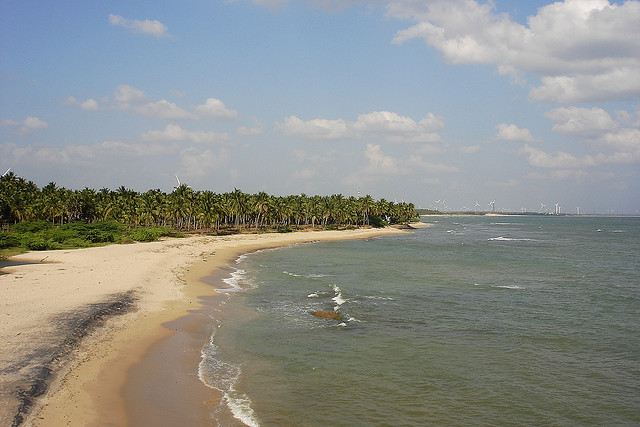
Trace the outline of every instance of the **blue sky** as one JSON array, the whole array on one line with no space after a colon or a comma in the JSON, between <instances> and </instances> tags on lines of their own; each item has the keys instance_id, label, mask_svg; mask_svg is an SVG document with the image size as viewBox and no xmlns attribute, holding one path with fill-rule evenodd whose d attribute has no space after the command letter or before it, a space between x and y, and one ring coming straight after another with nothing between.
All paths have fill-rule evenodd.
<instances>
[{"instance_id":1,"label":"blue sky","mask_svg":"<svg viewBox=\"0 0 640 427\"><path fill-rule=\"evenodd\" d=\"M239 188L248 193L263 191L273 194L369 194L376 198L410 201L419 207L488 210L493 199L497 210L549 210L557 202L563 212L602 213L639 213L640 202L640 1L612 2L605 0L526 1L440 0L270 0L116 1L104 2L3 0L0 4L0 166L43 186L52 181L71 189L125 186L140 191L156 188L171 192L176 176L196 189L224 192Z\"/></svg>"}]
</instances>

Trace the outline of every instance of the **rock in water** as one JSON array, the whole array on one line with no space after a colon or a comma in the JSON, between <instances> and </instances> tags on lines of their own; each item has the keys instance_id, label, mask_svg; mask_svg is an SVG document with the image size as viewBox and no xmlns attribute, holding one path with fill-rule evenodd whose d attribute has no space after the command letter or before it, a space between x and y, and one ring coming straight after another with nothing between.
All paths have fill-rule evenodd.
<instances>
[{"instance_id":1,"label":"rock in water","mask_svg":"<svg viewBox=\"0 0 640 427\"><path fill-rule=\"evenodd\" d=\"M328 319L340 321L340 317L339 314L334 311L313 311L309 313L315 317Z\"/></svg>"}]
</instances>

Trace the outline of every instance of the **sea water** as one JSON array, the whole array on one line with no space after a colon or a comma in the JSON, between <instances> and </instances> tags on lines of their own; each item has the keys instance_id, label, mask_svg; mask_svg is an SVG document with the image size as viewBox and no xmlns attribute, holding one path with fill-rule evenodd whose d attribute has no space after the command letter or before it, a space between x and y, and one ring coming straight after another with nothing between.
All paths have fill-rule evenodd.
<instances>
[{"instance_id":1,"label":"sea water","mask_svg":"<svg viewBox=\"0 0 640 427\"><path fill-rule=\"evenodd\" d=\"M399 235L365 240L313 243L260 252L241 257L227 283L240 291L230 294L209 342L203 349L200 377L208 384L223 391L225 398L212 417L220 425L300 426L537 425L640 425L640 218L525 216L499 217L442 217L424 218L434 225ZM340 320L316 318L310 312L336 310Z\"/></svg>"}]
</instances>

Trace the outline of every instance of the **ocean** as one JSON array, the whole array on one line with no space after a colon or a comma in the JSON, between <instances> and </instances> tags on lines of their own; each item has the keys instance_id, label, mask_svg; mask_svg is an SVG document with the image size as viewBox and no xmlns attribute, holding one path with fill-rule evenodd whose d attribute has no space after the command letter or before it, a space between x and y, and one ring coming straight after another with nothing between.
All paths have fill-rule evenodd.
<instances>
[{"instance_id":1,"label":"ocean","mask_svg":"<svg viewBox=\"0 0 640 427\"><path fill-rule=\"evenodd\" d=\"M211 341L203 347L199 376L205 383L223 391L225 397L211 417L219 426L329 426L516 425L640 425L640 218L527 216L481 217L424 217L433 225L400 235L361 240L303 244L244 255L233 265L234 273L225 281L232 288L212 330ZM335 311L340 315L338 320L314 317L312 311Z\"/></svg>"}]
</instances>

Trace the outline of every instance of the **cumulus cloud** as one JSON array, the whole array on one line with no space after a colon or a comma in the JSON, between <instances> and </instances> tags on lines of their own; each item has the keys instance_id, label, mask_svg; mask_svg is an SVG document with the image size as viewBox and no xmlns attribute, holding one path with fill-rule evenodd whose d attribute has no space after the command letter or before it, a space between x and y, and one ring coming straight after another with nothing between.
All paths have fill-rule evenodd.
<instances>
[{"instance_id":1,"label":"cumulus cloud","mask_svg":"<svg viewBox=\"0 0 640 427\"><path fill-rule=\"evenodd\" d=\"M116 103L114 109L125 111L129 111L143 116L154 117L170 120L193 119L198 119L197 115L183 108L176 104L164 99L154 102L150 101L148 97L143 91L126 84L118 86L113 98Z\"/></svg>"},{"instance_id":2,"label":"cumulus cloud","mask_svg":"<svg viewBox=\"0 0 640 427\"><path fill-rule=\"evenodd\" d=\"M536 141L529 130L525 128L520 128L514 124L510 124L502 123L495 127L498 131L495 137L496 140L509 141L531 142Z\"/></svg>"},{"instance_id":3,"label":"cumulus cloud","mask_svg":"<svg viewBox=\"0 0 640 427\"><path fill-rule=\"evenodd\" d=\"M186 178L198 179L207 176L214 169L223 166L228 162L229 154L225 149L220 149L217 153L209 149L202 150L198 148L190 147L181 151L180 154L181 167L180 174Z\"/></svg>"},{"instance_id":4,"label":"cumulus cloud","mask_svg":"<svg viewBox=\"0 0 640 427\"><path fill-rule=\"evenodd\" d=\"M133 20L127 19L119 15L109 14L109 22L113 25L125 28L133 32L151 35L157 38L166 38L171 36L168 33L168 28L160 22L156 20Z\"/></svg>"},{"instance_id":5,"label":"cumulus cloud","mask_svg":"<svg viewBox=\"0 0 640 427\"><path fill-rule=\"evenodd\" d=\"M215 119L220 119L231 120L236 119L238 115L237 111L233 110L227 109L223 101L215 98L208 98L203 105L196 105L194 108L196 112L203 116L209 117Z\"/></svg>"},{"instance_id":6,"label":"cumulus cloud","mask_svg":"<svg viewBox=\"0 0 640 427\"><path fill-rule=\"evenodd\" d=\"M619 128L620 124L613 120L609 113L601 108L595 107L590 109L586 108L570 107L566 108L557 108L546 113L546 116L557 123L552 128L553 131L567 135L591 138L596 137L606 132L612 132Z\"/></svg>"},{"instance_id":7,"label":"cumulus cloud","mask_svg":"<svg viewBox=\"0 0 640 427\"><path fill-rule=\"evenodd\" d=\"M640 163L640 123L631 119L632 114L627 112L618 112L619 120L613 119L609 113L599 107L589 108L568 107L555 109L548 112L546 116L557 123L551 129L556 132L574 137L588 144L593 152L580 157L561 151L553 153L548 153L538 148L527 145L520 152L527 156L529 164L536 167L550 169L577 169L591 167L606 164L623 164Z\"/></svg>"},{"instance_id":8,"label":"cumulus cloud","mask_svg":"<svg viewBox=\"0 0 640 427\"><path fill-rule=\"evenodd\" d=\"M420 142L424 143L441 142L439 132L444 126L444 120L440 117L430 113L418 122L411 118L403 116L393 112L383 111L377 111L359 115L357 121L349 121L342 119L314 119L306 121L294 116L287 117L282 123L277 122L275 126L276 130L283 132L285 135L307 139L322 140L376 138L382 138L389 142Z\"/></svg>"},{"instance_id":9,"label":"cumulus cloud","mask_svg":"<svg viewBox=\"0 0 640 427\"><path fill-rule=\"evenodd\" d=\"M170 120L195 120L201 117L207 117L217 119L232 120L238 117L237 111L226 108L224 102L215 98L207 98L204 104L193 106L195 113L173 102L163 99L153 102L144 91L127 84L120 84L114 92L112 99L106 98L101 100L102 105L98 106L98 102L93 98L81 102L71 95L65 100L64 105L73 105L86 110L96 110L105 109L125 111L149 117L155 117Z\"/></svg>"},{"instance_id":10,"label":"cumulus cloud","mask_svg":"<svg viewBox=\"0 0 640 427\"><path fill-rule=\"evenodd\" d=\"M82 109L87 110L99 110L98 101L92 98L81 102L72 96L70 96L64 101L63 105L69 105L76 106Z\"/></svg>"},{"instance_id":11,"label":"cumulus cloud","mask_svg":"<svg viewBox=\"0 0 640 427\"><path fill-rule=\"evenodd\" d=\"M400 44L417 37L440 51L448 61L458 64L466 63L495 64L499 72L520 79L525 72L540 76L540 85L529 92L531 99L555 103L569 103L633 98L640 94L640 37L640 1L627 1L622 4L611 3L607 0L568 0L556 2L540 8L537 14L528 18L526 26L513 21L507 14L495 13L492 1L482 4L475 0L436 0L425 2L394 0L388 6L388 14L398 18L418 21L415 25L396 34L393 41Z\"/></svg>"},{"instance_id":12,"label":"cumulus cloud","mask_svg":"<svg viewBox=\"0 0 640 427\"><path fill-rule=\"evenodd\" d=\"M140 115L172 120L187 119L197 119L198 116L184 109L176 104L163 99L159 101L135 106L122 106L121 109L128 110Z\"/></svg>"},{"instance_id":13,"label":"cumulus cloud","mask_svg":"<svg viewBox=\"0 0 640 427\"><path fill-rule=\"evenodd\" d=\"M146 94L142 91L127 84L123 84L118 86L118 87L114 94L114 100L121 104L140 104L148 102L148 98Z\"/></svg>"},{"instance_id":14,"label":"cumulus cloud","mask_svg":"<svg viewBox=\"0 0 640 427\"><path fill-rule=\"evenodd\" d=\"M456 167L428 161L418 154L411 154L405 159L395 157L384 152L380 144L374 144L368 143L363 154L366 161L366 165L360 169L348 175L344 180L348 184L358 184L366 182L374 182L387 179L392 176L406 176L415 174L428 175L438 175L456 173L461 171Z\"/></svg>"},{"instance_id":15,"label":"cumulus cloud","mask_svg":"<svg viewBox=\"0 0 640 427\"><path fill-rule=\"evenodd\" d=\"M236 131L237 134L243 136L256 136L264 134L265 130L265 126L260 122L256 119L254 119L256 125L252 127L244 126L239 127Z\"/></svg>"},{"instance_id":16,"label":"cumulus cloud","mask_svg":"<svg viewBox=\"0 0 640 427\"><path fill-rule=\"evenodd\" d=\"M227 134L221 134L210 131L192 131L184 129L177 125L173 124L168 124L164 130L149 131L142 134L140 138L145 141L159 142L166 141L186 141L201 144L208 144L229 143L231 140Z\"/></svg>"},{"instance_id":17,"label":"cumulus cloud","mask_svg":"<svg viewBox=\"0 0 640 427\"><path fill-rule=\"evenodd\" d=\"M0 122L0 127L16 128L19 134L27 134L32 132L32 131L44 129L48 128L48 123L36 117L29 116L21 122L15 121L10 119L4 120L1 124Z\"/></svg>"}]
</instances>

